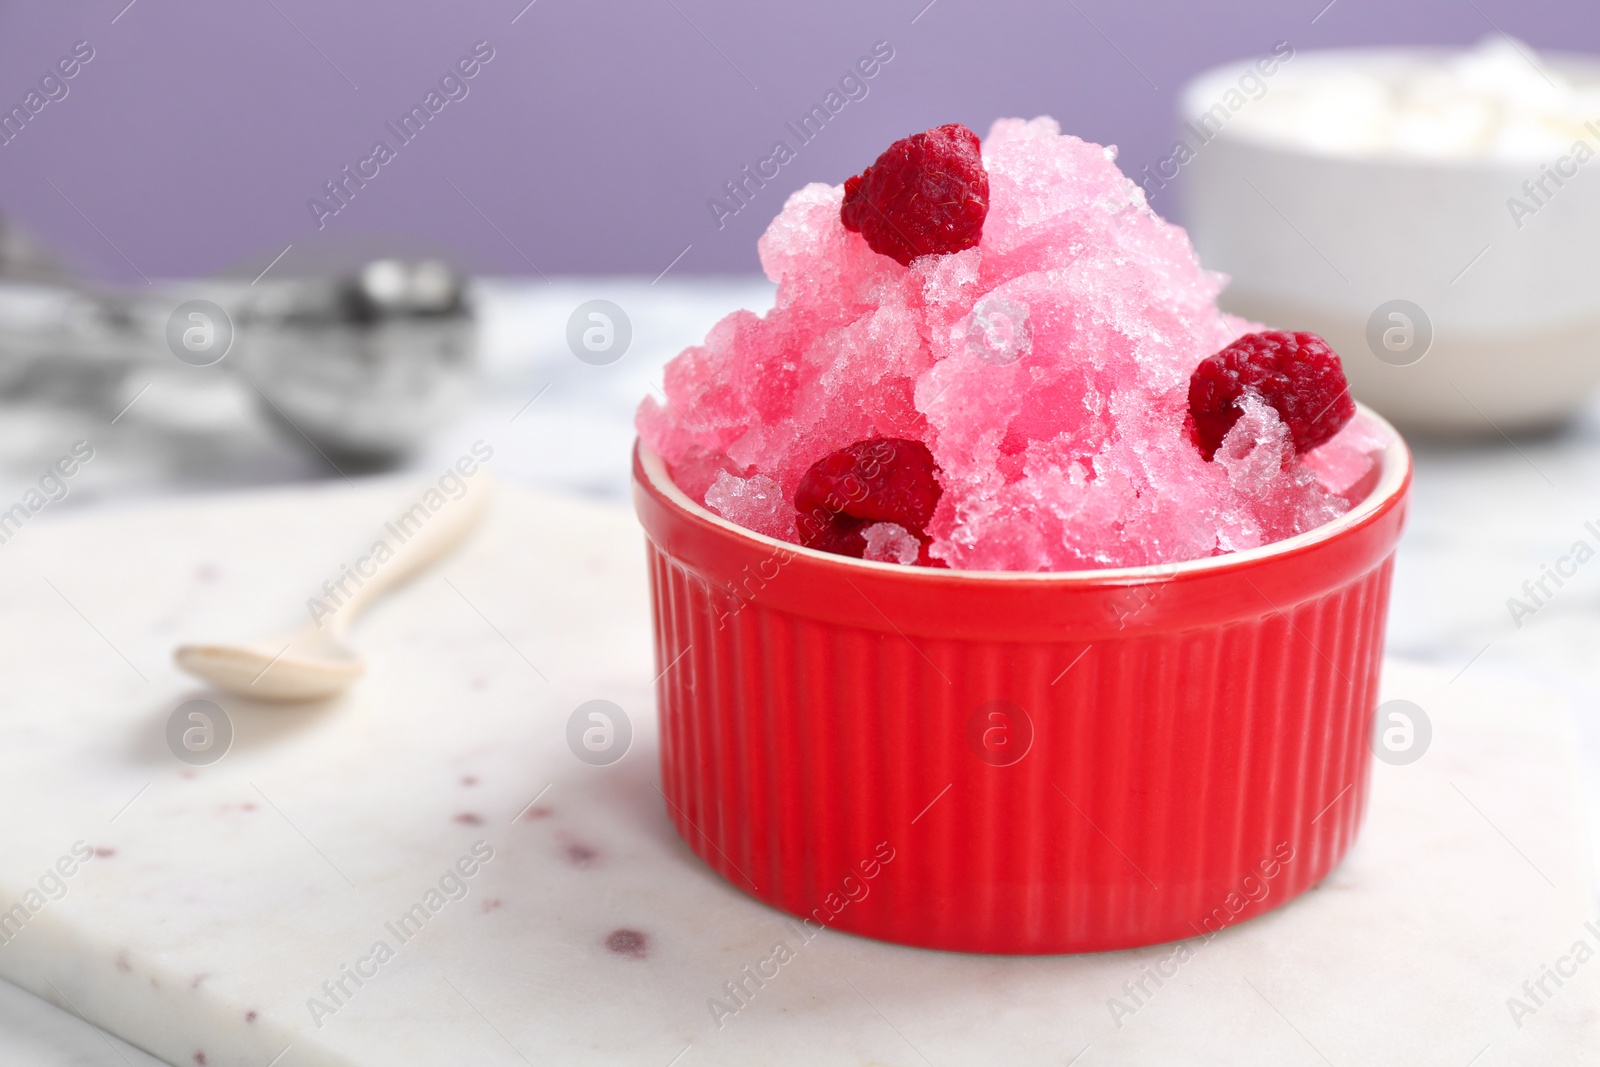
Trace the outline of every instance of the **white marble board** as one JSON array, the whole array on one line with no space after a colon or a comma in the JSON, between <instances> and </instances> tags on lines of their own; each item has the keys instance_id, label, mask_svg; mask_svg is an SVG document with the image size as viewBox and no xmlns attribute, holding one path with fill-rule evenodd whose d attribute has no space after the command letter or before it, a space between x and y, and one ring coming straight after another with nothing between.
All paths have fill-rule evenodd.
<instances>
[{"instance_id":1,"label":"white marble board","mask_svg":"<svg viewBox=\"0 0 1600 1067\"><path fill-rule=\"evenodd\" d=\"M1288 907L1189 948L1177 964L1171 947L1097 956L1018 959L940 954L826 932L803 943L787 920L715 878L675 837L658 792L642 539L630 515L614 508L505 489L480 534L454 559L377 610L356 632L372 672L345 701L309 709L265 708L223 698L237 735L222 761L194 769L172 757L163 732L172 709L200 692L168 666L177 640L250 635L294 620L310 588L361 553L383 522L417 495L415 483L385 482L337 484L36 521L0 550L0 910L25 901L55 865L72 870L0 947L0 975L176 1065L351 1065L581 1063L695 1067L702 1064L1466 1064L1600 1063L1600 959L1575 962L1575 945L1600 946L1571 719L1559 699L1527 690L1496 690L1391 662L1384 690L1424 706L1435 731L1429 752L1411 766L1377 766L1368 825L1350 858L1319 888ZM566 748L565 721L577 704L599 697L627 709L636 733L629 755L608 768L584 765ZM734 1015L713 1013L713 998L782 939L795 956ZM478 844L479 864L404 942L390 927ZM395 952L329 1013L311 1005L382 940ZM1574 971L1516 1019L1507 1003L1549 967ZM1175 976L1112 1009L1158 963Z\"/></svg>"}]
</instances>

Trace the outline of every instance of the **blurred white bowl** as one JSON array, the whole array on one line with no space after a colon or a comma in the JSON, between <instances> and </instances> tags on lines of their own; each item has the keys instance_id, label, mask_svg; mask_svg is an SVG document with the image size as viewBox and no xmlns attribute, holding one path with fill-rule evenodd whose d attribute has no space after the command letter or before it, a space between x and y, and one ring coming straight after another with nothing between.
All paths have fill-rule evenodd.
<instances>
[{"instance_id":1,"label":"blurred white bowl","mask_svg":"<svg viewBox=\"0 0 1600 1067\"><path fill-rule=\"evenodd\" d=\"M1226 124L1185 163L1188 230L1204 264L1233 277L1221 301L1226 310L1273 326L1321 333L1341 355L1355 395L1402 426L1438 433L1496 433L1543 428L1574 414L1600 380L1600 281L1592 265L1600 246L1600 158L1589 160L1530 216L1513 217L1507 198L1528 199L1521 187L1561 154L1523 160L1336 154L1287 143L1316 139L1256 133L1235 122ZM1449 53L1435 48L1301 52L1265 82L1268 95L1288 80L1353 71L1382 74ZM1181 100L1182 121L1195 124L1237 84L1248 64L1233 64L1203 74L1188 85ZM1600 58L1546 53L1546 67L1584 85L1600 85ZM1600 152L1600 112L1582 138Z\"/></svg>"}]
</instances>

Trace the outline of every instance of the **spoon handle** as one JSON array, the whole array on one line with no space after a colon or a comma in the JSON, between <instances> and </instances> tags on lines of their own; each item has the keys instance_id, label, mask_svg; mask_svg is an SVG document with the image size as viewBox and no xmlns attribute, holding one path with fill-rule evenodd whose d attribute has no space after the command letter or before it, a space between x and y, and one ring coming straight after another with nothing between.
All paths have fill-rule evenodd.
<instances>
[{"instance_id":1,"label":"spoon handle","mask_svg":"<svg viewBox=\"0 0 1600 1067\"><path fill-rule=\"evenodd\" d=\"M385 538L394 555L377 567L327 621L335 633L342 632L377 599L427 568L458 545L476 526L494 493L493 479L487 470L482 470L474 477L463 479L466 489L459 498L446 498L437 511L429 511L426 502L419 502L395 521L388 524L389 535Z\"/></svg>"}]
</instances>

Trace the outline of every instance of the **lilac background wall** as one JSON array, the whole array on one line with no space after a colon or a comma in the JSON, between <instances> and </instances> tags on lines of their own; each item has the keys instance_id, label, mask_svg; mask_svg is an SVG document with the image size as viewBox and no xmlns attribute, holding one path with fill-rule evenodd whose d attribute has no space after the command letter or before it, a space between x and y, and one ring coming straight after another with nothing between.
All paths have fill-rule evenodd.
<instances>
[{"instance_id":1,"label":"lilac background wall","mask_svg":"<svg viewBox=\"0 0 1600 1067\"><path fill-rule=\"evenodd\" d=\"M690 0L455 0L447 3L293 0L92 0L57 3L0 2L0 105L9 110L76 40L89 40L96 56L0 153L0 207L85 272L124 281L267 263L282 247L370 233L406 233L451 248L473 268L510 273L658 273L690 246L676 272L754 271L754 241L789 191L810 180L842 181L898 135L958 119L983 132L995 115L1053 113L1070 132L1119 146L1125 171L1166 155L1176 92L1191 73L1287 39L1298 49L1369 43L1469 43L1498 27L1542 47L1600 51L1600 15L1590 4L1532 5L1516 0L1337 0L1318 17L1327 0L1171 0L1139 4L1106 0L848 0L772 3ZM764 159L785 130L881 39L895 56L766 189L719 231L706 204L743 166ZM306 202L347 165L355 166L395 121L480 39L495 50L484 69L319 232ZM1173 187L1157 196L1157 208L1174 211Z\"/></svg>"}]
</instances>

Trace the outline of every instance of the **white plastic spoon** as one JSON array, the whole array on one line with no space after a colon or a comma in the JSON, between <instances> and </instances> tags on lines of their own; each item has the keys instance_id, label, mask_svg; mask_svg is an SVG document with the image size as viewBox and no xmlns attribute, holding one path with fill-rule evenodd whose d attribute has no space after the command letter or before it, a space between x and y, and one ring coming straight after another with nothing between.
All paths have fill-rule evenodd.
<instances>
[{"instance_id":1,"label":"white plastic spoon","mask_svg":"<svg viewBox=\"0 0 1600 1067\"><path fill-rule=\"evenodd\" d=\"M476 525L493 493L492 479L485 469L474 476L462 479L467 488L460 498L448 499L437 512L429 513L403 543L391 534L383 538L394 553L357 586L352 578L344 587L351 592L329 614L298 628L240 644L182 645L173 655L179 668L225 691L261 700L284 701L321 699L341 693L366 670L363 662L344 636L359 614L380 597L437 561L463 540Z\"/></svg>"}]
</instances>

